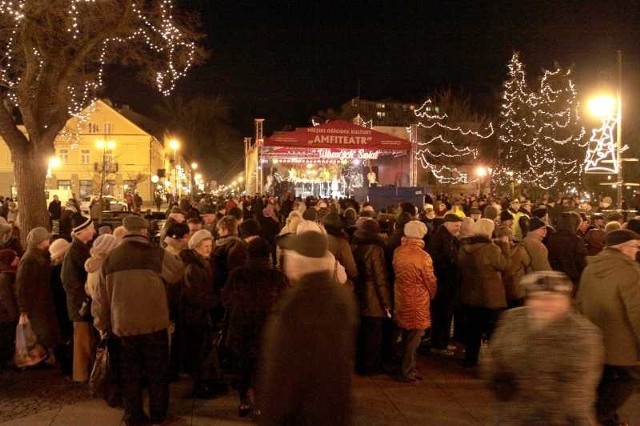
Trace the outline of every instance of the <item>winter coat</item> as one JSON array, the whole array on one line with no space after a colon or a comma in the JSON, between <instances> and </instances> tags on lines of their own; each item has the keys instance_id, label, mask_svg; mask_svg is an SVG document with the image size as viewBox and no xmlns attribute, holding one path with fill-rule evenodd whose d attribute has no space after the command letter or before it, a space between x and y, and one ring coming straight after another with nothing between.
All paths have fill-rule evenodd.
<instances>
[{"instance_id":1,"label":"winter coat","mask_svg":"<svg viewBox=\"0 0 640 426\"><path fill-rule=\"evenodd\" d=\"M350 246L347 240L347 235L343 231L338 235L327 234L328 242L328 249L333 254L336 259L345 269L349 281L347 284L353 284L358 275L358 269Z\"/></svg>"},{"instance_id":2,"label":"winter coat","mask_svg":"<svg viewBox=\"0 0 640 426\"><path fill-rule=\"evenodd\" d=\"M461 301L463 305L470 306L497 309L506 307L506 294L504 285L502 281L502 273L509 269L511 260L511 251L507 244L503 243L499 246L494 243L486 236L476 235L462 240L458 263L462 275L461 288Z\"/></svg>"},{"instance_id":3,"label":"winter coat","mask_svg":"<svg viewBox=\"0 0 640 426\"><path fill-rule=\"evenodd\" d=\"M271 267L268 258L250 258L245 266L234 269L231 273L222 293L223 302L227 313L227 323L225 343L226 347L237 354L254 358L258 356L261 345L263 328L276 302L290 285L283 273Z\"/></svg>"},{"instance_id":4,"label":"winter coat","mask_svg":"<svg viewBox=\"0 0 640 426\"><path fill-rule=\"evenodd\" d=\"M549 257L548 250L539 238L535 235L530 233L522 240L522 244L531 258L531 262L530 267L532 272L539 271L547 271L552 270L548 257Z\"/></svg>"},{"instance_id":5,"label":"winter coat","mask_svg":"<svg viewBox=\"0 0 640 426\"><path fill-rule=\"evenodd\" d=\"M438 283L438 291L441 295L445 293L450 294L454 293L458 290L460 279L457 265L460 243L458 239L450 233L446 226L440 226L430 240L429 252L433 260L434 270Z\"/></svg>"},{"instance_id":6,"label":"winter coat","mask_svg":"<svg viewBox=\"0 0 640 426\"><path fill-rule=\"evenodd\" d=\"M79 312L87 294L85 290L85 286L88 274L84 266L86 261L90 256L90 247L86 244L74 238L63 260L61 276L62 281L67 297L67 307L69 318L72 322L85 321L90 321L90 318L82 317Z\"/></svg>"},{"instance_id":7,"label":"winter coat","mask_svg":"<svg viewBox=\"0 0 640 426\"><path fill-rule=\"evenodd\" d=\"M16 271L12 269L4 269L0 271L0 323L13 323L18 321L19 313L16 298L15 285Z\"/></svg>"},{"instance_id":8,"label":"winter coat","mask_svg":"<svg viewBox=\"0 0 640 426\"><path fill-rule=\"evenodd\" d=\"M358 276L354 284L355 295L359 303L361 316L381 318L386 317L386 310L391 310L392 306L389 281L386 266L384 251L385 246L383 240L377 235L367 233L362 230L357 230L354 234L352 241L353 254L358 270Z\"/></svg>"},{"instance_id":9,"label":"winter coat","mask_svg":"<svg viewBox=\"0 0 640 426\"><path fill-rule=\"evenodd\" d=\"M48 348L53 348L59 343L60 333L55 311L53 296L49 282L50 274L50 261L48 252L30 247L21 259L18 268L16 277L17 297L18 306L21 313L26 313L39 343Z\"/></svg>"},{"instance_id":10,"label":"winter coat","mask_svg":"<svg viewBox=\"0 0 640 426\"><path fill-rule=\"evenodd\" d=\"M431 257L423 250L424 242L420 239L413 239L404 237L401 246L396 249L393 260L393 266L395 275L394 294L394 316L399 327L409 330L424 330L430 327L431 323L430 310L430 301L436 296L437 284L433 269Z\"/></svg>"},{"instance_id":11,"label":"winter coat","mask_svg":"<svg viewBox=\"0 0 640 426\"><path fill-rule=\"evenodd\" d=\"M555 271L563 272L570 278L574 285L574 295L577 288L582 272L586 266L587 249L584 243L577 235L566 230L561 229L549 237L547 245L550 265Z\"/></svg>"},{"instance_id":12,"label":"winter coat","mask_svg":"<svg viewBox=\"0 0 640 426\"><path fill-rule=\"evenodd\" d=\"M235 236L226 236L215 241L210 260L214 271L214 289L219 300L221 300L221 293L231 271L236 268L244 265L248 257L247 244L241 239Z\"/></svg>"},{"instance_id":13,"label":"winter coat","mask_svg":"<svg viewBox=\"0 0 640 426\"><path fill-rule=\"evenodd\" d=\"M100 277L92 307L95 327L100 331L112 330L115 335L120 337L147 334L166 329L170 326L168 304L165 285L176 285L183 276L183 262L176 256L172 255L161 248L151 246L147 238L140 235L125 235L121 244L110 252L101 269ZM70 256L69 251L64 258Z\"/></svg>"},{"instance_id":14,"label":"winter coat","mask_svg":"<svg viewBox=\"0 0 640 426\"><path fill-rule=\"evenodd\" d=\"M604 340L606 364L624 366L640 365L640 265L614 248L605 248L596 256L587 258L588 264L582 275L577 296L578 309L592 322L602 330Z\"/></svg>"},{"instance_id":15,"label":"winter coat","mask_svg":"<svg viewBox=\"0 0 640 426\"><path fill-rule=\"evenodd\" d=\"M286 293L265 327L260 386L261 402L261 414L259 422L261 426L327 425L340 426L353 424L351 399L352 367L356 327L356 310L353 294L347 287L334 285L329 271L305 275L295 287Z\"/></svg>"},{"instance_id":16,"label":"winter coat","mask_svg":"<svg viewBox=\"0 0 640 426\"><path fill-rule=\"evenodd\" d=\"M486 373L489 385L496 395L496 425L549 425L562 426L566 425L587 426L594 424L594 410L597 386L600 378L603 356L602 338L599 330L581 315L570 311L563 317L539 328L534 327L528 314L528 307L511 309L503 313L490 342Z\"/></svg>"},{"instance_id":17,"label":"winter coat","mask_svg":"<svg viewBox=\"0 0 640 426\"><path fill-rule=\"evenodd\" d=\"M210 312L218 300L214 293L213 284L213 273L209 259L205 259L193 250L183 250L180 256L185 266L183 281L180 291L180 324L187 327L194 325L211 325Z\"/></svg>"},{"instance_id":18,"label":"winter coat","mask_svg":"<svg viewBox=\"0 0 640 426\"><path fill-rule=\"evenodd\" d=\"M516 301L524 299L525 293L524 288L519 284L524 275L530 272L531 259L521 242L511 245L511 258L508 270L502 273L502 277L505 290L505 294L508 301Z\"/></svg>"},{"instance_id":19,"label":"winter coat","mask_svg":"<svg viewBox=\"0 0 640 426\"><path fill-rule=\"evenodd\" d=\"M11 249L16 253L18 257L22 257L24 250L19 238L17 238L9 233L4 237L2 242L0 242L0 249Z\"/></svg>"},{"instance_id":20,"label":"winter coat","mask_svg":"<svg viewBox=\"0 0 640 426\"><path fill-rule=\"evenodd\" d=\"M109 254L103 252L93 255L88 259L87 259L84 266L87 273L87 279L85 287L85 293L93 299L99 282L100 271L106 257Z\"/></svg>"}]
</instances>

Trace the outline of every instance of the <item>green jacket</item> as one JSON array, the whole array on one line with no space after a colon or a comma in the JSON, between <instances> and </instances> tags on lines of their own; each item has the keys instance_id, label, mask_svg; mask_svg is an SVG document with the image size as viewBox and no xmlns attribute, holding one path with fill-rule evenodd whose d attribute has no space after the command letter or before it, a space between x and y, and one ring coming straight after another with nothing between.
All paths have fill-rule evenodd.
<instances>
[{"instance_id":1,"label":"green jacket","mask_svg":"<svg viewBox=\"0 0 640 426\"><path fill-rule=\"evenodd\" d=\"M627 366L640 365L640 265L617 250L612 248L605 248L598 255L586 258L588 263L581 277L577 298L578 308L588 319L602 330L605 348L605 363L611 365Z\"/></svg>"}]
</instances>

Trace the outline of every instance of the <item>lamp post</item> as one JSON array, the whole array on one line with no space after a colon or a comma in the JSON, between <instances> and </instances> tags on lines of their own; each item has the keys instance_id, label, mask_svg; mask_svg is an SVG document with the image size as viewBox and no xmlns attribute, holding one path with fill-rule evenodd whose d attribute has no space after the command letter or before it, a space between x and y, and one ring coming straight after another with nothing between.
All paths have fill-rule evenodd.
<instances>
[{"instance_id":1,"label":"lamp post","mask_svg":"<svg viewBox=\"0 0 640 426\"><path fill-rule=\"evenodd\" d=\"M488 169L484 166L478 166L475 171L477 176L477 196L480 197L482 190L482 186L483 180L488 174Z\"/></svg>"},{"instance_id":2,"label":"lamp post","mask_svg":"<svg viewBox=\"0 0 640 426\"><path fill-rule=\"evenodd\" d=\"M102 156L101 179L98 202L100 208L98 220L100 224L102 221L104 207L103 204L104 187L105 183L107 162L107 153L109 153L114 149L116 145L114 141L109 141L99 140L96 142L96 146L98 149L102 149Z\"/></svg>"},{"instance_id":3,"label":"lamp post","mask_svg":"<svg viewBox=\"0 0 640 426\"><path fill-rule=\"evenodd\" d=\"M199 169L198 168L198 163L194 162L192 162L191 165L191 192L192 196L194 195L196 187L195 170Z\"/></svg>"},{"instance_id":4,"label":"lamp post","mask_svg":"<svg viewBox=\"0 0 640 426\"><path fill-rule=\"evenodd\" d=\"M177 183L177 176L178 172L177 165L177 151L180 147L180 143L179 141L175 139L171 139L169 142L169 146L173 151L173 162L174 184L174 197L178 196L177 195L178 184Z\"/></svg>"},{"instance_id":5,"label":"lamp post","mask_svg":"<svg viewBox=\"0 0 640 426\"><path fill-rule=\"evenodd\" d=\"M151 179L152 187L152 191L151 195L152 199L152 205L157 205L156 201L157 197L157 185L159 181L159 176L155 175L154 175L149 179ZM158 210L160 210L160 206L157 206Z\"/></svg>"}]
</instances>

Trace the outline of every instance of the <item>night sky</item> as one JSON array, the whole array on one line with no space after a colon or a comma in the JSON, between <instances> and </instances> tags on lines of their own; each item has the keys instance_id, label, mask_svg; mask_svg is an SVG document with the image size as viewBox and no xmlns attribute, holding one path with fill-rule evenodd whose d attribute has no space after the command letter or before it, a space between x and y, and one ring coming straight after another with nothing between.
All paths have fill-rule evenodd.
<instances>
[{"instance_id":1,"label":"night sky","mask_svg":"<svg viewBox=\"0 0 640 426\"><path fill-rule=\"evenodd\" d=\"M212 55L206 64L196 67L180 85L177 93L183 96L222 95L233 108L235 126L250 137L254 117L266 117L266 135L287 125L306 126L310 116L320 110L337 106L360 94L363 99L420 102L438 89L448 88L465 93L479 112L496 114L502 82L506 77L506 64L514 50L518 50L533 83L543 67L553 68L555 60L563 66L574 65L578 89L583 96L601 86L616 88L616 50L624 52L624 86L625 118L638 116L640 91L640 1L522 1L426 1L301 0L297 1L183 0L180 6L201 13L207 38L205 42ZM144 112L153 98L146 89L121 84L109 87L115 101L130 104Z\"/></svg>"}]
</instances>

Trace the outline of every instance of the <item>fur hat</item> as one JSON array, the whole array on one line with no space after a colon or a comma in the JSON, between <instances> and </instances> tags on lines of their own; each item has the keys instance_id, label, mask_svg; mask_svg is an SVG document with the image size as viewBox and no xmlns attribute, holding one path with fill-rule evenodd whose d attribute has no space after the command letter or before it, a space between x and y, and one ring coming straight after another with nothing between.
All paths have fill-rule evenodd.
<instances>
[{"instance_id":1,"label":"fur hat","mask_svg":"<svg viewBox=\"0 0 640 426\"><path fill-rule=\"evenodd\" d=\"M43 227L35 227L28 233L26 241L29 246L35 246L49 239L49 233L47 229Z\"/></svg>"},{"instance_id":2,"label":"fur hat","mask_svg":"<svg viewBox=\"0 0 640 426\"><path fill-rule=\"evenodd\" d=\"M380 227L379 223L375 220L373 219L368 219L363 222L359 229L363 232L365 233L372 234L379 234L380 232Z\"/></svg>"},{"instance_id":3,"label":"fur hat","mask_svg":"<svg viewBox=\"0 0 640 426\"><path fill-rule=\"evenodd\" d=\"M633 240L637 240L640 239L640 235L630 230L626 229L619 229L607 233L606 238L606 247L615 247Z\"/></svg>"},{"instance_id":4,"label":"fur hat","mask_svg":"<svg viewBox=\"0 0 640 426\"><path fill-rule=\"evenodd\" d=\"M337 213L330 213L323 218L323 224L326 230L339 231L343 229L343 225L342 221L340 217Z\"/></svg>"},{"instance_id":5,"label":"fur hat","mask_svg":"<svg viewBox=\"0 0 640 426\"><path fill-rule=\"evenodd\" d=\"M252 240L248 243L247 247L249 258L269 258L271 254L271 250L269 244L265 239L259 237Z\"/></svg>"},{"instance_id":6,"label":"fur hat","mask_svg":"<svg viewBox=\"0 0 640 426\"><path fill-rule=\"evenodd\" d=\"M480 218L473 226L472 231L474 235L482 235L491 238L492 235L495 228L495 224L494 221L486 218Z\"/></svg>"},{"instance_id":7,"label":"fur hat","mask_svg":"<svg viewBox=\"0 0 640 426\"><path fill-rule=\"evenodd\" d=\"M420 221L416 220L408 221L404 226L404 236L408 238L418 239L422 239L427 233L428 229L424 223Z\"/></svg>"},{"instance_id":8,"label":"fur hat","mask_svg":"<svg viewBox=\"0 0 640 426\"><path fill-rule=\"evenodd\" d=\"M60 258L64 256L68 250L70 246L69 242L62 238L58 238L51 243L49 247L49 252L52 259L56 259Z\"/></svg>"},{"instance_id":9,"label":"fur hat","mask_svg":"<svg viewBox=\"0 0 640 426\"><path fill-rule=\"evenodd\" d=\"M189 249L195 249L202 242L208 239L213 241L213 237L212 235L209 231L205 229L200 229L202 230L197 231L193 234L189 240L188 245Z\"/></svg>"},{"instance_id":10,"label":"fur hat","mask_svg":"<svg viewBox=\"0 0 640 426\"><path fill-rule=\"evenodd\" d=\"M570 279L564 273L555 271L538 271L526 275L521 279L520 284L525 290L527 296L539 292L547 292L563 294L570 297L573 289L573 285Z\"/></svg>"}]
</instances>

